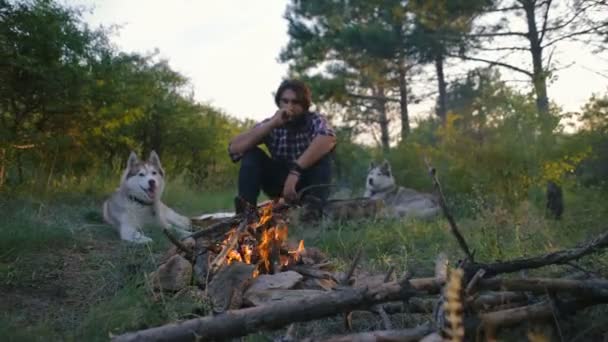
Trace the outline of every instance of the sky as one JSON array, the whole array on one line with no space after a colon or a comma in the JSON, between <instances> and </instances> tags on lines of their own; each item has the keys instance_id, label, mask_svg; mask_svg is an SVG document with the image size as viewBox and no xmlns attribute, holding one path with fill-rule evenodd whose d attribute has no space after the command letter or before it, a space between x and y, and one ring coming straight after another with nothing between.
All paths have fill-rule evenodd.
<instances>
[{"instance_id":1,"label":"sky","mask_svg":"<svg viewBox=\"0 0 608 342\"><path fill-rule=\"evenodd\" d=\"M168 59L170 66L190 79L197 100L208 103L234 117L260 120L271 115L276 109L272 95L287 72L287 65L279 63L277 59L281 49L288 43L287 22L283 17L288 0L175 0L171 1L161 0L64 0L71 5L83 5L93 10L84 16L85 20L95 27L101 25L120 25L119 34L112 36L112 42L123 51L145 53L158 49L162 58ZM593 55L577 45L568 45L556 52L561 65L570 67L559 71L556 78L549 86L549 96L566 110L575 112L594 93L605 93L608 89L608 53L601 56ZM413 106L412 111L414 116L429 112L433 102L428 100L428 104ZM503 70L506 79L511 77L507 71ZM523 79L514 74L512 78Z\"/></svg>"}]
</instances>

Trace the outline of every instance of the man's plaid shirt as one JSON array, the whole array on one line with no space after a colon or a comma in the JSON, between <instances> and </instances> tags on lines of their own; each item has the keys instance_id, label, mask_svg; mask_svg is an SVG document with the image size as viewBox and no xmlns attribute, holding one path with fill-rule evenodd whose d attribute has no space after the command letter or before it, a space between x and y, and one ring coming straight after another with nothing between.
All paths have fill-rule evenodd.
<instances>
[{"instance_id":1,"label":"man's plaid shirt","mask_svg":"<svg viewBox=\"0 0 608 342\"><path fill-rule=\"evenodd\" d=\"M312 112L307 114L308 116L306 124L301 130L293 130L283 127L275 128L264 138L263 142L267 147L270 152L273 159L288 161L295 161L308 147L314 138L319 135L331 136L335 136L335 132L324 117L320 113ZM235 163L242 158L242 154L229 153L231 158ZM256 125L257 126L269 121L270 118L264 120Z\"/></svg>"}]
</instances>

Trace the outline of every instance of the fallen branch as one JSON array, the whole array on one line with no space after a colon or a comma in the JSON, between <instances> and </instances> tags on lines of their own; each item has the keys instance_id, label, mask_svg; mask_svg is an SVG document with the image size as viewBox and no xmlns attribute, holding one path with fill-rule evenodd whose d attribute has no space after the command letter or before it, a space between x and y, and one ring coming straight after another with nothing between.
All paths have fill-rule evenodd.
<instances>
[{"instance_id":1,"label":"fallen branch","mask_svg":"<svg viewBox=\"0 0 608 342\"><path fill-rule=\"evenodd\" d=\"M579 298L593 298L601 301L605 300L608 301L608 280L585 280L563 279L541 278L521 278L517 279L481 279L478 284L479 288L487 290L527 291L535 293L544 294L548 291L563 292L569 293Z\"/></svg>"},{"instance_id":2,"label":"fallen branch","mask_svg":"<svg viewBox=\"0 0 608 342\"><path fill-rule=\"evenodd\" d=\"M605 229L606 232L600 235L591 241L579 247L559 251L539 256L528 258L517 259L509 261L488 264L474 263L465 263L463 267L467 275L474 275L480 268L486 271L486 277L491 277L500 274L517 272L524 269L532 269L555 264L567 264L571 261L578 259L586 255L590 254L608 246L608 229Z\"/></svg>"},{"instance_id":3,"label":"fallen branch","mask_svg":"<svg viewBox=\"0 0 608 342\"><path fill-rule=\"evenodd\" d=\"M465 240L461 234L455 220L451 214L447 206L443 192L439 181L437 177L435 168L431 166L429 161L425 157L425 162L427 166L430 175L433 181L434 186L436 191L438 195L439 204L442 210L444 215L448 221L450 226L450 230L455 237L460 247L465 254L469 262L474 262L474 257L469 248Z\"/></svg>"},{"instance_id":4,"label":"fallen branch","mask_svg":"<svg viewBox=\"0 0 608 342\"><path fill-rule=\"evenodd\" d=\"M492 329L501 326L510 326L524 321L535 320L548 319L553 317L553 306L550 301L545 301L535 304L511 309L480 314L479 318L484 327ZM561 312L572 313L589 306L607 303L608 298L601 302L594 300L571 300L560 303L559 308Z\"/></svg>"},{"instance_id":5,"label":"fallen branch","mask_svg":"<svg viewBox=\"0 0 608 342\"><path fill-rule=\"evenodd\" d=\"M398 341L406 342L411 341L418 341L433 331L431 324L424 324L422 325L411 329L389 330L375 331L352 334L340 336L335 336L324 339L309 339L303 340L309 342L343 342L354 341L375 342Z\"/></svg>"},{"instance_id":6,"label":"fallen branch","mask_svg":"<svg viewBox=\"0 0 608 342\"><path fill-rule=\"evenodd\" d=\"M387 283L372 289L347 289L298 300L285 301L263 306L229 311L219 315L194 319L116 336L113 340L117 342L134 341L166 340L177 341L190 341L196 338L204 340L228 338L243 336L263 328L279 328L294 322L308 321L333 316L340 313L359 309L368 308L376 304L392 301L404 300L418 294L425 289L435 290L441 286L434 278L423 278L413 279L406 283L393 282Z\"/></svg>"}]
</instances>

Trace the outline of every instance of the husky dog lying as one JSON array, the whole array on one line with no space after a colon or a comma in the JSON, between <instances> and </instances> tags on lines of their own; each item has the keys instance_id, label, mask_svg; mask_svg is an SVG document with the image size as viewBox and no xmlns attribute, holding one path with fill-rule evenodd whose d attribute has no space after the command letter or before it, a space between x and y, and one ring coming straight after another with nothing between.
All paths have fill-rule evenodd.
<instances>
[{"instance_id":1,"label":"husky dog lying","mask_svg":"<svg viewBox=\"0 0 608 342\"><path fill-rule=\"evenodd\" d=\"M387 210L386 214L390 217L405 217L428 218L434 216L439 213L440 208L435 198L431 194L421 193L414 190L398 186L393 178L390 165L387 160L377 166L372 162L369 167L364 197L375 199L380 199L384 201L384 205Z\"/></svg>"},{"instance_id":2,"label":"husky dog lying","mask_svg":"<svg viewBox=\"0 0 608 342\"><path fill-rule=\"evenodd\" d=\"M147 243L152 241L149 237L145 236L142 231L143 225L149 223L159 224L162 228L168 228L172 225L183 231L183 229L191 230L191 219L178 214L161 202L161 197L165 186L164 177L165 173L161 165L158 155L152 150L147 161L140 161L135 153L131 152L118 189L103 203L103 212L104 220L115 227L118 231L122 240L138 243Z\"/></svg>"}]
</instances>

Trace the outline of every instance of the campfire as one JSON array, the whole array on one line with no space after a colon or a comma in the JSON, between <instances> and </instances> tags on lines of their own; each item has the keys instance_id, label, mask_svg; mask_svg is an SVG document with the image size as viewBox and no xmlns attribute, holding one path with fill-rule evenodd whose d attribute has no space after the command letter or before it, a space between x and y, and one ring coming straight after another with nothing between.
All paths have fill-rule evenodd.
<instances>
[{"instance_id":1,"label":"campfire","mask_svg":"<svg viewBox=\"0 0 608 342\"><path fill-rule=\"evenodd\" d=\"M187 289L211 299L214 311L219 312L244 306L256 306L282 298L299 298L316 295L334 289L338 282L332 268L325 255L315 248L305 248L303 239L298 243L288 241L288 219L286 210L279 205L267 203L248 215L241 215L204 227L197 221L192 222L200 227L191 237L180 241L165 232L174 245L162 259L159 268L149 276L153 287L157 291L176 293Z\"/></svg>"},{"instance_id":2,"label":"campfire","mask_svg":"<svg viewBox=\"0 0 608 342\"><path fill-rule=\"evenodd\" d=\"M247 223L242 232L236 227L227 232L224 240L216 244L216 250L220 250L219 255L223 257L222 250L226 255L224 260L217 260L218 268L223 263L229 265L235 262L241 262L246 264L255 265L254 277L260 274L272 274L286 270L291 265L302 264L302 255L305 250L304 241L300 241L298 247L290 250L288 243L288 224L281 216L273 216L272 203L260 208L261 215L257 222Z\"/></svg>"}]
</instances>

